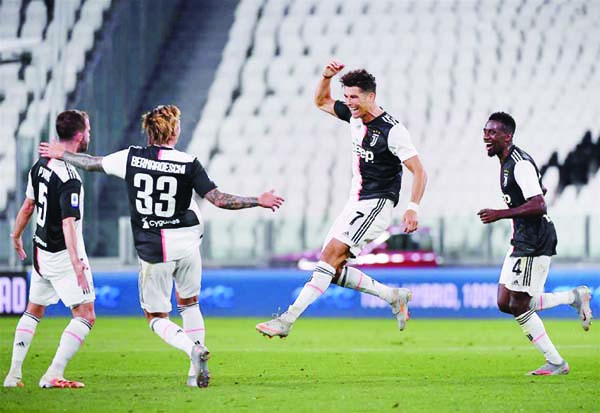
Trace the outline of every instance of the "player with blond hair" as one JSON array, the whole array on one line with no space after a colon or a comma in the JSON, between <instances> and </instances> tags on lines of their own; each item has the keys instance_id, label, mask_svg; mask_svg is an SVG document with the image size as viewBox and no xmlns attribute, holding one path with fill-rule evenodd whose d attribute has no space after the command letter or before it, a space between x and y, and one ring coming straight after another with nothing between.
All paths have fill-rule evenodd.
<instances>
[{"instance_id":1,"label":"player with blond hair","mask_svg":"<svg viewBox=\"0 0 600 413\"><path fill-rule=\"evenodd\" d=\"M160 105L144 115L142 125L147 134L148 145L144 147L133 146L104 157L89 156L66 151L64 146L55 142L41 144L39 153L56 158L63 159L75 166L91 171L99 171L124 179L127 184L132 230L140 265L139 282L140 302L152 331L170 345L185 352L191 360L187 383L190 386L207 387L210 379L208 368L209 352L206 347L204 321L198 305L202 268L199 248L203 234L203 225L198 205L193 198L197 195L206 199L217 207L227 209L240 209L260 206L274 211L281 206L283 199L272 191L263 193L258 197L244 197L220 192L196 157L175 149L180 135L180 110L174 105ZM168 315L171 310L171 297L173 280L175 284L178 308L183 320L183 329L168 319Z\"/></svg>"}]
</instances>

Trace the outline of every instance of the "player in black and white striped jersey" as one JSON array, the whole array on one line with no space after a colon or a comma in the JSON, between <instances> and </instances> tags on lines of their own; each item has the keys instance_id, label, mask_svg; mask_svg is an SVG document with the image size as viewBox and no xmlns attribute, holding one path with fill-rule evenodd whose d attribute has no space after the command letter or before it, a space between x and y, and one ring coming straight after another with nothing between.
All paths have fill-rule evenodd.
<instances>
[{"instance_id":1,"label":"player in black and white striped jersey","mask_svg":"<svg viewBox=\"0 0 600 413\"><path fill-rule=\"evenodd\" d=\"M344 88L345 102L336 101L331 97L330 80L344 68L343 64L334 60L326 65L316 90L315 103L321 110L349 123L352 142L353 174L350 197L343 211L338 217L327 235L316 269L296 300L286 312L272 320L257 325L256 329L264 335L286 337L289 333L293 324L312 302L322 295L332 282L344 287L380 297L389 303L398 322L399 329L404 330L408 316L408 302L412 295L407 289L387 287L356 268L346 265L348 259L358 256L363 247L383 233L391 225L393 209L398 202L404 164L414 176L410 202L403 218L404 231L408 233L415 231L418 226L418 206L424 193L426 182L426 173L406 128L392 116L376 104L376 79L364 69L349 72L340 79Z\"/></svg>"},{"instance_id":2,"label":"player in black and white striped jersey","mask_svg":"<svg viewBox=\"0 0 600 413\"><path fill-rule=\"evenodd\" d=\"M235 210L260 206L274 211L282 205L283 199L272 191L263 193L258 197L244 197L221 192L207 174L200 162L193 156L175 149L180 133L180 110L174 105L161 105L143 116L143 126L148 136L148 145L144 147L133 147L102 157L95 157L69 152L56 143L41 143L40 153L56 158L62 158L73 165L87 170L104 172L126 180L129 200L132 231L140 263L139 286L140 302L152 330L168 344L187 353L191 362L187 382L188 386L207 387L210 377L207 365L209 353L205 345L204 321L198 305L198 295L200 291L202 267L200 253L200 245L203 232L203 224L195 196L203 197L219 208ZM173 281L175 282L178 309L183 319L183 329L168 319Z\"/></svg>"},{"instance_id":3,"label":"player in black and white striped jersey","mask_svg":"<svg viewBox=\"0 0 600 413\"><path fill-rule=\"evenodd\" d=\"M546 363L541 367L530 372L531 375L552 375L567 374L570 366L560 355L547 334L543 323L536 311L561 305L570 305L576 308L581 318L584 330L588 331L592 316L590 305L591 294L588 287L580 286L568 291L553 293L544 293L544 287L549 271L551 256L556 254L557 237L554 225L547 213L541 175L532 157L520 148L513 144L513 137L516 127L514 119L508 113L498 112L490 116L483 130L483 139L489 157L497 156L500 161L500 186L508 209L484 209L477 212L481 220L485 225L501 219L513 219L513 237L501 271L498 290L498 306L501 311L513 315L528 338L546 359Z\"/></svg>"},{"instance_id":4,"label":"player in black and white striped jersey","mask_svg":"<svg viewBox=\"0 0 600 413\"><path fill-rule=\"evenodd\" d=\"M4 382L5 387L22 387L22 364L27 354L38 324L48 305L57 303L59 299L72 310L73 318L63 332L56 354L49 368L39 382L41 388L75 388L84 387L83 383L64 379L64 371L68 362L79 349L95 322L94 302L95 296L91 272L89 268L82 232L83 206L84 194L80 176L73 167L60 160L42 157L34 164L29 173L25 200L17 216L14 230L11 236L19 258L23 260L26 256L22 240L22 234L35 211L37 212L35 233L33 243L33 265L28 305L16 328L13 350L11 368ZM70 110L59 114L56 121L56 130L63 145L71 151L82 152L87 150L90 137L89 118L85 112Z\"/></svg>"}]
</instances>

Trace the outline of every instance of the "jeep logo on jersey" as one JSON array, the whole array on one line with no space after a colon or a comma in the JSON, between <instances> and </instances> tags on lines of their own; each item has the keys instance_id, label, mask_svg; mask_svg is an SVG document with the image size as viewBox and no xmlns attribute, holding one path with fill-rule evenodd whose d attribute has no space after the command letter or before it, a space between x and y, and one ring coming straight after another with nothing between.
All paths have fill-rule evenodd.
<instances>
[{"instance_id":1,"label":"jeep logo on jersey","mask_svg":"<svg viewBox=\"0 0 600 413\"><path fill-rule=\"evenodd\" d=\"M374 160L374 154L372 151L366 150L357 143L355 141L353 147L353 152L365 160L365 162L373 162Z\"/></svg>"},{"instance_id":2,"label":"jeep logo on jersey","mask_svg":"<svg viewBox=\"0 0 600 413\"><path fill-rule=\"evenodd\" d=\"M78 208L79 206L79 194L77 193L72 193L71 195L70 202L72 207L74 208Z\"/></svg>"},{"instance_id":3,"label":"jeep logo on jersey","mask_svg":"<svg viewBox=\"0 0 600 413\"><path fill-rule=\"evenodd\" d=\"M160 228L166 225L176 225L180 223L180 221L178 218L173 220L150 220L146 217L144 217L140 220L142 220L142 228L145 229L156 228Z\"/></svg>"},{"instance_id":4,"label":"jeep logo on jersey","mask_svg":"<svg viewBox=\"0 0 600 413\"><path fill-rule=\"evenodd\" d=\"M508 205L510 205L511 201L512 201L510 195L508 194L503 194L503 198L504 202Z\"/></svg>"}]
</instances>

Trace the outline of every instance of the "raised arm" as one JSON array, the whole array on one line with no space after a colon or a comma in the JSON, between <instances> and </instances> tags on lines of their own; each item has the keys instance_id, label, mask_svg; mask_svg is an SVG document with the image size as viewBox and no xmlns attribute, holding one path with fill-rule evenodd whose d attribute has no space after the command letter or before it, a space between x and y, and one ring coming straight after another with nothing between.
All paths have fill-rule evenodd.
<instances>
[{"instance_id":1,"label":"raised arm","mask_svg":"<svg viewBox=\"0 0 600 413\"><path fill-rule=\"evenodd\" d=\"M274 190L269 191L262 194L258 197L244 197L221 192L217 189L213 189L207 193L204 197L214 205L220 208L225 209L235 210L255 207L259 206L264 208L268 208L275 212L280 207L285 200L281 197L274 194Z\"/></svg>"},{"instance_id":2,"label":"raised arm","mask_svg":"<svg viewBox=\"0 0 600 413\"><path fill-rule=\"evenodd\" d=\"M100 172L105 172L102 166L102 161L103 157L86 155L88 154L70 152L65 150L65 147L62 143L54 141L56 142L41 142L39 148L39 154L44 157L61 159L71 164L76 167L87 171Z\"/></svg>"},{"instance_id":3,"label":"raised arm","mask_svg":"<svg viewBox=\"0 0 600 413\"><path fill-rule=\"evenodd\" d=\"M427 181L427 175L418 155L410 158L405 160L404 164L413 175L413 180L412 185L410 202L404 215L403 221L404 231L407 233L415 232L418 228L418 208L424 193Z\"/></svg>"},{"instance_id":4,"label":"raised arm","mask_svg":"<svg viewBox=\"0 0 600 413\"><path fill-rule=\"evenodd\" d=\"M315 92L315 99L314 97L315 104L318 108L334 116L336 116L334 109L335 100L331 96L331 86L330 88L331 79L345 67L344 63L333 60L327 64L323 70L321 79L320 79Z\"/></svg>"}]
</instances>

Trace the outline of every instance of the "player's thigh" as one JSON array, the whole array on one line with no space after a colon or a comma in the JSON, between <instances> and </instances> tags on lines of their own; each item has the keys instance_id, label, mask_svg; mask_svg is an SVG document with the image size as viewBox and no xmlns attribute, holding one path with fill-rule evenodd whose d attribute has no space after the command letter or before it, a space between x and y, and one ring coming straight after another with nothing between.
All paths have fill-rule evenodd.
<instances>
[{"instance_id":1,"label":"player's thigh","mask_svg":"<svg viewBox=\"0 0 600 413\"><path fill-rule=\"evenodd\" d=\"M201 287L202 269L202 263L199 249L193 251L183 258L176 261L175 275L174 275L176 290L180 298L184 299L198 296Z\"/></svg>"},{"instance_id":2,"label":"player's thigh","mask_svg":"<svg viewBox=\"0 0 600 413\"><path fill-rule=\"evenodd\" d=\"M30 283L29 302L39 305L44 306L55 304L58 302L59 298L51 282L45 279L33 268L31 272Z\"/></svg>"},{"instance_id":3,"label":"player's thigh","mask_svg":"<svg viewBox=\"0 0 600 413\"><path fill-rule=\"evenodd\" d=\"M524 292L530 295L538 294L543 292L545 283L547 278L551 261L551 256L519 257L513 257L507 256L502 269L501 280L508 290L516 292Z\"/></svg>"},{"instance_id":4,"label":"player's thigh","mask_svg":"<svg viewBox=\"0 0 600 413\"><path fill-rule=\"evenodd\" d=\"M57 295L66 307L71 307L85 303L95 301L95 294L92 273L87 262L87 257L85 260L88 267L85 273L88 284L90 288L88 292L84 292L78 284L76 275L67 250L53 253L37 249L37 259L35 267L40 277L49 282Z\"/></svg>"},{"instance_id":5,"label":"player's thigh","mask_svg":"<svg viewBox=\"0 0 600 413\"><path fill-rule=\"evenodd\" d=\"M65 306L70 307L76 306L85 303L92 303L95 299L95 292L92 273L90 269L85 270L85 273L89 288L89 292L85 292L78 283L76 274L69 259L69 262L61 267L57 267L57 271L47 276L50 282L51 282L58 295Z\"/></svg>"},{"instance_id":6,"label":"player's thigh","mask_svg":"<svg viewBox=\"0 0 600 413\"><path fill-rule=\"evenodd\" d=\"M357 201L348 203L331 228L326 239L325 246L333 238L337 239L350 247L350 251L352 256L356 257L368 242L373 240L383 233L390 225L393 208L393 202L386 199L373 199L369 200Z\"/></svg>"},{"instance_id":7,"label":"player's thigh","mask_svg":"<svg viewBox=\"0 0 600 413\"><path fill-rule=\"evenodd\" d=\"M156 263L150 263L143 260L139 259L140 268L138 280L138 286L139 298L141 307L149 313L168 313L172 310L171 299L174 272L176 265L175 261Z\"/></svg>"}]
</instances>

